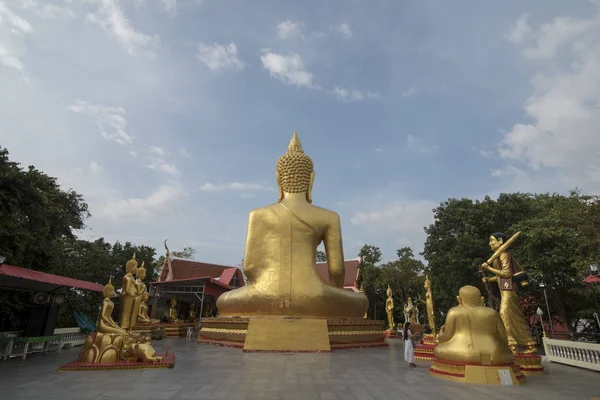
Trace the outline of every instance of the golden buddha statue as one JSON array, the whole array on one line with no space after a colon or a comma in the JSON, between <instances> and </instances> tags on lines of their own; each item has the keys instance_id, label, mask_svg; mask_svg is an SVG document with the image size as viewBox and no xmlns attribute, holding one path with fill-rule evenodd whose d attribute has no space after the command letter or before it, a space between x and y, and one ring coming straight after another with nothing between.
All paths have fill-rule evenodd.
<instances>
[{"instance_id":1,"label":"golden buddha statue","mask_svg":"<svg viewBox=\"0 0 600 400\"><path fill-rule=\"evenodd\" d=\"M112 318L112 312L114 308L114 304L111 299L111 298L115 296L115 289L111 282L113 277L111 277L108 283L103 289L104 299L101 308L100 314L97 325L97 332L105 334L115 333L121 335L126 335L127 331L119 326Z\"/></svg>"},{"instance_id":2,"label":"golden buddha statue","mask_svg":"<svg viewBox=\"0 0 600 400\"><path fill-rule=\"evenodd\" d=\"M248 281L246 286L225 293L218 298L217 307L221 316L264 316L269 315L305 317L351 317L362 318L368 306L368 299L362 294L350 292L343 289L345 273L340 220L338 213L312 205L312 190L315 174L311 158L305 154L295 131L287 151L277 162L276 177L278 188L278 202L250 212L243 267ZM324 283L315 269L316 248L324 241L329 273L330 284Z\"/></svg>"},{"instance_id":3,"label":"golden buddha statue","mask_svg":"<svg viewBox=\"0 0 600 400\"><path fill-rule=\"evenodd\" d=\"M484 283L491 282L497 282L501 293L500 316L501 317L508 336L508 344L513 353L517 353L517 346L522 346L526 349L522 353L527 354L536 353L535 341L532 336L520 307L520 301L518 291L518 284L513 282L515 274L523 275L522 271L515 271L515 261L510 253L504 249L500 249L509 238L503 233L493 233L490 237L489 244L496 257L493 262L493 267L486 262L482 264L481 268L493 273L493 277L485 277L482 279ZM495 253L499 251L499 256Z\"/></svg>"},{"instance_id":4,"label":"golden buddha statue","mask_svg":"<svg viewBox=\"0 0 600 400\"><path fill-rule=\"evenodd\" d=\"M171 306L169 310L169 323L178 323L182 322L177 318L178 313L177 312L177 301L174 297L171 300Z\"/></svg>"},{"instance_id":5,"label":"golden buddha statue","mask_svg":"<svg viewBox=\"0 0 600 400\"><path fill-rule=\"evenodd\" d=\"M192 303L190 306L188 319L190 322L194 322L196 318L196 315L195 304Z\"/></svg>"},{"instance_id":6,"label":"golden buddha statue","mask_svg":"<svg viewBox=\"0 0 600 400\"><path fill-rule=\"evenodd\" d=\"M435 335L436 333L436 329L434 307L434 301L432 293L432 289L431 282L426 273L426 279L424 285L426 292L425 297L425 301L421 300L426 306L427 315L428 321L429 326L432 331L432 334Z\"/></svg>"},{"instance_id":7,"label":"golden buddha statue","mask_svg":"<svg viewBox=\"0 0 600 400\"><path fill-rule=\"evenodd\" d=\"M141 267L137 269L136 274L135 286L136 290L136 297L134 303L132 312L137 318L131 318L130 323L130 329L133 329L137 321L144 322L149 322L148 320L144 320L141 314L142 304L144 304L147 313L148 308L146 302L148 298L147 293L147 287L144 281L146 274L146 270L144 266L144 262L143 261Z\"/></svg>"},{"instance_id":8,"label":"golden buddha statue","mask_svg":"<svg viewBox=\"0 0 600 400\"><path fill-rule=\"evenodd\" d=\"M392 296L392 290L389 284L386 292L387 296L385 309L386 309L387 316L388 320L388 329L393 330L395 326L393 312L394 314L394 304Z\"/></svg>"},{"instance_id":9,"label":"golden buddha statue","mask_svg":"<svg viewBox=\"0 0 600 400\"><path fill-rule=\"evenodd\" d=\"M159 320L155 320L150 318L148 312L148 307L147 302L149 298L149 296L148 291L144 292L142 296L142 300L140 304L140 308L138 316L138 322L152 323L156 322L160 322Z\"/></svg>"},{"instance_id":10,"label":"golden buddha statue","mask_svg":"<svg viewBox=\"0 0 600 400\"><path fill-rule=\"evenodd\" d=\"M135 259L135 252L133 256L126 264L126 273L123 278L122 283L122 289L120 301L120 313L119 324L122 329L130 329L131 325L131 320L136 320L138 314L133 314L133 310L137 295L137 292L134 275L136 274L138 265L137 261Z\"/></svg>"},{"instance_id":11,"label":"golden buddha statue","mask_svg":"<svg viewBox=\"0 0 600 400\"><path fill-rule=\"evenodd\" d=\"M443 330L438 339L438 343L434 350L435 358L456 363L482 365L512 365L514 361L514 356L507 344L507 334L500 316L494 309L483 306L484 300L478 288L471 286L464 286L459 291L458 301L460 305L450 309L447 315Z\"/></svg>"}]
</instances>

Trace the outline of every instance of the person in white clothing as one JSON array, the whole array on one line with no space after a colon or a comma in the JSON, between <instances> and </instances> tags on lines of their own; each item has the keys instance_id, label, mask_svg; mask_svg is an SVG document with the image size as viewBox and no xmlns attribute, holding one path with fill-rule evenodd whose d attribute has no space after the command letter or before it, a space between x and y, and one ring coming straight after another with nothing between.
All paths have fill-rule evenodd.
<instances>
[{"instance_id":1,"label":"person in white clothing","mask_svg":"<svg viewBox=\"0 0 600 400\"><path fill-rule=\"evenodd\" d=\"M403 334L405 348L404 346L404 360L408 363L409 367L418 367L415 363L414 350L412 339L413 334L409 327L410 325L410 321L406 321L404 325Z\"/></svg>"}]
</instances>

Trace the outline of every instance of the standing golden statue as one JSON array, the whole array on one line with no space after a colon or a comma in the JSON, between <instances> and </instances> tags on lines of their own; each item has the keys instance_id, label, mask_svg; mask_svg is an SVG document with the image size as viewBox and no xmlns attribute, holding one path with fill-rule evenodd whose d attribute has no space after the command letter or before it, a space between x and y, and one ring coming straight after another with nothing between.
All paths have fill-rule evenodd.
<instances>
[{"instance_id":1,"label":"standing golden statue","mask_svg":"<svg viewBox=\"0 0 600 400\"><path fill-rule=\"evenodd\" d=\"M426 291L425 297L425 301L421 300L426 306L427 316L428 320L428 324L434 336L436 335L435 311L434 308L434 300L432 292L432 285L431 281L428 277L428 274L426 274L426 278L425 280L424 287Z\"/></svg>"},{"instance_id":2,"label":"standing golden statue","mask_svg":"<svg viewBox=\"0 0 600 400\"><path fill-rule=\"evenodd\" d=\"M493 282L497 282L501 295L500 314L508 335L508 344L514 354L518 352L518 346L525 347L523 354L532 354L536 353L535 341L532 336L520 307L520 301L518 291L519 282L522 286L527 275L523 271L517 271L516 262L508 250L508 246L520 235L520 232L509 239L504 233L493 233L490 237L489 245L495 254L486 262L481 265L481 268L489 271L495 275L491 278L485 277L482 279L484 283ZM493 266L489 265L493 262Z\"/></svg>"},{"instance_id":3,"label":"standing golden statue","mask_svg":"<svg viewBox=\"0 0 600 400\"><path fill-rule=\"evenodd\" d=\"M196 318L196 315L195 304L192 303L190 306L188 320L190 322L195 322Z\"/></svg>"},{"instance_id":4,"label":"standing golden statue","mask_svg":"<svg viewBox=\"0 0 600 400\"><path fill-rule=\"evenodd\" d=\"M394 304L392 296L392 290L389 284L386 292L387 296L386 303L386 310L388 321L388 329L394 329L395 325L393 313L394 313Z\"/></svg>"},{"instance_id":5,"label":"standing golden statue","mask_svg":"<svg viewBox=\"0 0 600 400\"><path fill-rule=\"evenodd\" d=\"M138 264L135 258L135 252L132 258L126 264L126 273L122 280L122 289L120 301L120 313L119 324L122 329L130 329L131 325L131 319L135 323L138 314L133 314L135 302L137 298L137 292L135 278L134 276L137 271Z\"/></svg>"},{"instance_id":6,"label":"standing golden statue","mask_svg":"<svg viewBox=\"0 0 600 400\"><path fill-rule=\"evenodd\" d=\"M243 266L248 283L241 288L227 292L218 298L217 305L221 316L243 316L276 315L318 317L363 317L368 306L368 299L362 294L343 290L345 272L340 219L338 213L312 205L312 190L315 174L311 158L305 154L295 131L287 151L277 162L276 177L278 188L278 202L252 211L249 216L248 228ZM324 241L330 284L324 283L315 269L316 248Z\"/></svg>"},{"instance_id":7,"label":"standing golden statue","mask_svg":"<svg viewBox=\"0 0 600 400\"><path fill-rule=\"evenodd\" d=\"M140 315L141 305L144 300L144 296L147 292L147 287L143 280L145 279L146 275L145 262L143 261L141 266L136 271L136 277L135 284L136 294L133 305L132 312L132 318L130 318L130 325L129 329L133 329L137 321L140 320ZM147 304L146 307L147 310Z\"/></svg>"}]
</instances>

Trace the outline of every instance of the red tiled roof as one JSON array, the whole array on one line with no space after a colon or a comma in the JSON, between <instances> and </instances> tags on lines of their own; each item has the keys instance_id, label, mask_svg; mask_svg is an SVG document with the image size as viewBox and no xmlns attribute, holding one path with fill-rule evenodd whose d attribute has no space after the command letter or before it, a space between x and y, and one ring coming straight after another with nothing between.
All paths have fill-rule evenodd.
<instances>
[{"instance_id":1,"label":"red tiled roof","mask_svg":"<svg viewBox=\"0 0 600 400\"><path fill-rule=\"evenodd\" d=\"M238 269L234 267L233 267L223 271L219 279L219 282L229 285L233 277L236 273Z\"/></svg>"},{"instance_id":2,"label":"red tiled roof","mask_svg":"<svg viewBox=\"0 0 600 400\"><path fill-rule=\"evenodd\" d=\"M0 265L0 281L2 276L5 276L27 280L45 283L52 285L69 287L93 291L103 291L103 285L95 283L42 272L18 267L5 264Z\"/></svg>"},{"instance_id":3,"label":"red tiled roof","mask_svg":"<svg viewBox=\"0 0 600 400\"><path fill-rule=\"evenodd\" d=\"M192 278L204 276L209 276L213 278L216 278L220 277L224 270L234 267L206 263L192 260L178 259L171 259L171 264L173 275L173 280ZM165 280L169 269L165 266L161 276L161 281Z\"/></svg>"},{"instance_id":4,"label":"red tiled roof","mask_svg":"<svg viewBox=\"0 0 600 400\"><path fill-rule=\"evenodd\" d=\"M600 276L590 275L584 279L583 282L584 283L600 283Z\"/></svg>"},{"instance_id":5,"label":"red tiled roof","mask_svg":"<svg viewBox=\"0 0 600 400\"><path fill-rule=\"evenodd\" d=\"M357 259L353 259L344 261L345 269L344 287L351 287L356 286L356 281L359 263L360 261ZM330 283L329 276L328 268L326 262L316 263L316 268L322 280L326 283Z\"/></svg>"},{"instance_id":6,"label":"red tiled roof","mask_svg":"<svg viewBox=\"0 0 600 400\"><path fill-rule=\"evenodd\" d=\"M169 281L161 281L151 282L152 285L160 285L178 283L188 283L196 281L208 281L212 283L226 288L231 289L231 286L225 283L223 283L216 279L208 276L204 276L202 277L196 277L180 279L176 279Z\"/></svg>"}]
</instances>

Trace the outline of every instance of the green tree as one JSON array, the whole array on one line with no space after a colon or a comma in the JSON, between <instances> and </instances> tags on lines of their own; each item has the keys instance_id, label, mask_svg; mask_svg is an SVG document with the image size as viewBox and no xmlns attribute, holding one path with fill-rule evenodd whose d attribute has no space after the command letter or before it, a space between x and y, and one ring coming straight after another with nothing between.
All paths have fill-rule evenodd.
<instances>
[{"instance_id":1,"label":"green tree","mask_svg":"<svg viewBox=\"0 0 600 400\"><path fill-rule=\"evenodd\" d=\"M80 195L72 190L62 190L56 180L31 166L23 170L18 163L9 160L9 154L7 149L0 148L0 255L5 256L10 264L38 270L46 270L51 255L55 252L56 240L62 238L74 238L73 231L84 228L84 220L89 217L88 206Z\"/></svg>"},{"instance_id":2,"label":"green tree","mask_svg":"<svg viewBox=\"0 0 600 400\"><path fill-rule=\"evenodd\" d=\"M376 264L381 261L382 253L378 247L371 245L365 244L361 249L358 255L360 259L359 268L360 272L357 284L364 290L365 294L369 300L369 313L371 318L375 319L378 317L384 317L385 301L383 297L385 294L385 289L380 287L381 270Z\"/></svg>"},{"instance_id":3,"label":"green tree","mask_svg":"<svg viewBox=\"0 0 600 400\"><path fill-rule=\"evenodd\" d=\"M316 252L316 262L325 262L327 261L327 257L325 252L318 250Z\"/></svg>"},{"instance_id":4,"label":"green tree","mask_svg":"<svg viewBox=\"0 0 600 400\"><path fill-rule=\"evenodd\" d=\"M196 252L197 251L193 248L188 246L189 247L185 247L182 251L173 251L171 254L175 257L187 259L194 260L194 256Z\"/></svg>"}]
</instances>

